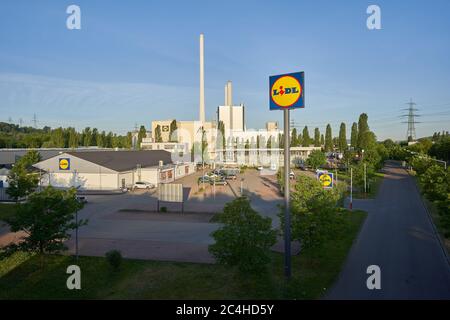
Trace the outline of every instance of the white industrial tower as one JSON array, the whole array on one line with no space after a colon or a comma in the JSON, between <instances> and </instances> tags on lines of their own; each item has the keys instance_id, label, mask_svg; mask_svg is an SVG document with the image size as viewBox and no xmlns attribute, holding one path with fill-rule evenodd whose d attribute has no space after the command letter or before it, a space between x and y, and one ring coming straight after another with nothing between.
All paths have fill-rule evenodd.
<instances>
[{"instance_id":1,"label":"white industrial tower","mask_svg":"<svg viewBox=\"0 0 450 320\"><path fill-rule=\"evenodd\" d=\"M201 34L200 35L200 91L199 112L199 119L202 124L204 124L205 120L205 104L204 83L204 37L203 33Z\"/></svg>"}]
</instances>

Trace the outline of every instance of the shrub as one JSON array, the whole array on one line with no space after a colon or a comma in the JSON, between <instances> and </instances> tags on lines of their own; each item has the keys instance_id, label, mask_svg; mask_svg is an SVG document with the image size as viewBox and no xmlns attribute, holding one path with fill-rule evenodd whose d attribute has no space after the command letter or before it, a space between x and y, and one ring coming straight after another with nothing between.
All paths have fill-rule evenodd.
<instances>
[{"instance_id":1,"label":"shrub","mask_svg":"<svg viewBox=\"0 0 450 320\"><path fill-rule=\"evenodd\" d=\"M413 156L410 161L410 163L413 168L417 173L419 175L423 174L426 170L434 164L433 160L430 159L430 158L423 156Z\"/></svg>"},{"instance_id":2,"label":"shrub","mask_svg":"<svg viewBox=\"0 0 450 320\"><path fill-rule=\"evenodd\" d=\"M419 178L422 185L423 193L428 199L432 201L439 200L446 200L448 196L449 188L448 178L448 174L444 168L440 166L436 165L431 165Z\"/></svg>"},{"instance_id":3,"label":"shrub","mask_svg":"<svg viewBox=\"0 0 450 320\"><path fill-rule=\"evenodd\" d=\"M216 220L224 225L220 228L211 234L215 240L215 244L209 246L209 251L212 253L219 263L231 266L237 266L240 271L245 273L252 272L262 272L270 261L269 251L271 246L275 244L276 240L276 231L272 229L272 222L270 218L259 215L256 211L251 208L249 200L245 197L239 197L225 205L224 211L216 216Z\"/></svg>"},{"instance_id":4,"label":"shrub","mask_svg":"<svg viewBox=\"0 0 450 320\"><path fill-rule=\"evenodd\" d=\"M166 213L167 211L167 207L164 206L160 208L160 212Z\"/></svg>"},{"instance_id":5,"label":"shrub","mask_svg":"<svg viewBox=\"0 0 450 320\"><path fill-rule=\"evenodd\" d=\"M317 168L326 164L326 157L324 153L322 151L318 150L313 150L315 151L312 151L306 161L307 165L311 166L313 169L317 169Z\"/></svg>"},{"instance_id":6,"label":"shrub","mask_svg":"<svg viewBox=\"0 0 450 320\"><path fill-rule=\"evenodd\" d=\"M116 250L109 250L105 255L106 258L109 264L114 271L120 270L119 269L123 259L120 251Z\"/></svg>"}]
</instances>

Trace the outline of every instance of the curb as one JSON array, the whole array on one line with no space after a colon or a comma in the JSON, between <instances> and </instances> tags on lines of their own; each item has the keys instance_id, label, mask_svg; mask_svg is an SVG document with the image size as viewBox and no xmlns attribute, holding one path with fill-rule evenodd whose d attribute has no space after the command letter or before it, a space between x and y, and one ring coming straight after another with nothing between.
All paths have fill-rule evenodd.
<instances>
[{"instance_id":1,"label":"curb","mask_svg":"<svg viewBox=\"0 0 450 320\"><path fill-rule=\"evenodd\" d=\"M435 235L438 240L440 246L445 259L447 262L449 269L450 267L450 257L443 242L441 237L433 220L433 218L424 200L423 196L420 191L417 185L417 183L413 178L413 183L415 188L419 194L420 196L421 202L424 208L427 213L428 218L433 230ZM404 168L403 168L407 173L410 178L412 177L408 171Z\"/></svg>"}]
</instances>

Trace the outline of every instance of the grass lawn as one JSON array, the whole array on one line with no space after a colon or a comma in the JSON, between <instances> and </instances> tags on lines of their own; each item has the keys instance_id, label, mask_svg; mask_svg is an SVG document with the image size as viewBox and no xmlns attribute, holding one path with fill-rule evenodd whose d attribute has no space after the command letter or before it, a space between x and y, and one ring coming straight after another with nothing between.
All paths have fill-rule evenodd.
<instances>
[{"instance_id":1,"label":"grass lawn","mask_svg":"<svg viewBox=\"0 0 450 320\"><path fill-rule=\"evenodd\" d=\"M5 203L0 203L0 221L3 220L4 220L14 215L16 211L16 206L15 204Z\"/></svg>"},{"instance_id":2,"label":"grass lawn","mask_svg":"<svg viewBox=\"0 0 450 320\"><path fill-rule=\"evenodd\" d=\"M318 299L332 285L338 274L353 242L366 216L364 211L344 211L348 228L344 238L331 241L318 250L306 250L292 259L293 278L288 284L283 278L283 255L272 252L272 262L269 266L267 272L261 275L241 275L232 268L220 265L215 265L134 260L130 259L124 260L119 272L111 271L105 259L98 257L80 257L78 264L81 268L82 290L67 290L66 285L67 276L66 267L75 263L74 257L59 255L46 255L44 268L40 268L41 257L18 253L0 262L0 299Z\"/></svg>"},{"instance_id":3,"label":"grass lawn","mask_svg":"<svg viewBox=\"0 0 450 320\"><path fill-rule=\"evenodd\" d=\"M370 182L368 193L364 193L363 190L358 190L358 188L354 186L353 191L353 198L356 199L374 199L376 196L378 192L380 186L384 178L384 174L379 172L376 172L372 178ZM338 172L338 180L340 181L344 180L347 185L350 185L350 175L345 172ZM348 194L349 196L349 191Z\"/></svg>"}]
</instances>

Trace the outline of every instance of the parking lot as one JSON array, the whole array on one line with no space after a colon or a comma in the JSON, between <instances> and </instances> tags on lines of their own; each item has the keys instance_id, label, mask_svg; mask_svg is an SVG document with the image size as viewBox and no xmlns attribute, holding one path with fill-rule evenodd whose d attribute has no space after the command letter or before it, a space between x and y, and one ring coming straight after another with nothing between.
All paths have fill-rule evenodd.
<instances>
[{"instance_id":1,"label":"parking lot","mask_svg":"<svg viewBox=\"0 0 450 320\"><path fill-rule=\"evenodd\" d=\"M210 217L221 211L226 203L234 199L242 193L250 198L253 207L263 215L271 217L276 228L279 224L277 204L282 202L274 175L262 175L254 169L248 169L232 180L227 180L227 185L213 185L198 183L198 178L204 174L201 170L191 175L182 178L174 182L183 184L184 194L184 214L181 213L181 204L160 203L169 210L169 214L155 214L157 206L157 189L140 189L121 194L101 195L86 195L87 203L79 213L79 218L89 220L89 224L79 229L79 251L81 255L103 256L106 251L113 249L120 249L124 257L143 259L201 262L209 263L214 261L207 251L208 245L212 243L211 232L218 228L218 224L209 222ZM68 242L70 253L74 253L74 243L73 239Z\"/></svg>"}]
</instances>

